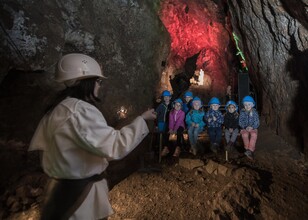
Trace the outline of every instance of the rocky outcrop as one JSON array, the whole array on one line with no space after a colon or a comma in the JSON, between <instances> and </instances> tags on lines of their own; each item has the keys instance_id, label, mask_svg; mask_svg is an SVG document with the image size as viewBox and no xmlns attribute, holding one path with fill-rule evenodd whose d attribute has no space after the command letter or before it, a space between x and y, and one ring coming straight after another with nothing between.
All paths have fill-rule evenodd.
<instances>
[{"instance_id":1,"label":"rocky outcrop","mask_svg":"<svg viewBox=\"0 0 308 220\"><path fill-rule=\"evenodd\" d=\"M250 77L257 91L260 110L265 117L268 124L279 135L283 137L288 141L299 146L301 150L308 149L307 132L307 115L303 112L308 112L307 99L304 94L308 88L307 71L308 55L307 57L308 43L307 18L307 1L283 1L263 0L259 1L253 0L230 0L229 5L232 16L232 22L235 32L241 36L241 41L248 64Z\"/></svg>"}]
</instances>

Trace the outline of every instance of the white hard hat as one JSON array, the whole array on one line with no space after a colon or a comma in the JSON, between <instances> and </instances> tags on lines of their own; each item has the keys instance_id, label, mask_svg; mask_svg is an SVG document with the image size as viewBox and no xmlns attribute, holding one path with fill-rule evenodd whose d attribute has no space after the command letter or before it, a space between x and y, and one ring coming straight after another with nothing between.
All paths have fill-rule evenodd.
<instances>
[{"instance_id":1,"label":"white hard hat","mask_svg":"<svg viewBox=\"0 0 308 220\"><path fill-rule=\"evenodd\" d=\"M65 55L59 60L57 67L57 70L55 76L55 80L59 82L65 82L74 81L74 82L78 79L89 78L93 77L108 78L103 75L100 65L97 62L97 61L90 57L86 55L77 53L73 53Z\"/></svg>"}]
</instances>

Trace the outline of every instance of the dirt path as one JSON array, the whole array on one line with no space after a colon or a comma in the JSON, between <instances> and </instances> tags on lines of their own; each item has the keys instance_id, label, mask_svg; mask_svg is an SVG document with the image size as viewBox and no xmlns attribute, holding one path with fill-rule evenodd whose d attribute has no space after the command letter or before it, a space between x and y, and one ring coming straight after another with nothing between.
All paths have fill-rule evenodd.
<instances>
[{"instance_id":1,"label":"dirt path","mask_svg":"<svg viewBox=\"0 0 308 220\"><path fill-rule=\"evenodd\" d=\"M123 219L232 219L308 219L308 200L307 173L300 155L280 138L267 128L263 126L259 129L259 138L257 144L257 149L254 163L242 156L228 163L224 159L224 154L217 157L206 154L199 158L186 157L182 155L179 162L171 163L167 160L162 162L162 172L154 173L143 173L137 172L119 184L111 191L110 196L115 213L110 220ZM194 169L192 164L197 165Z\"/></svg>"}]
</instances>

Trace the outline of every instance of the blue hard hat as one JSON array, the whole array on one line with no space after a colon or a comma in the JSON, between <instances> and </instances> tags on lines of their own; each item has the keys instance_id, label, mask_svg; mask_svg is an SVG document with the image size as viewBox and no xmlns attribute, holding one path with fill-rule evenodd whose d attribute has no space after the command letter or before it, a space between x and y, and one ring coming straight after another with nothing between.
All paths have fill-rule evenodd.
<instances>
[{"instance_id":1,"label":"blue hard hat","mask_svg":"<svg viewBox=\"0 0 308 220\"><path fill-rule=\"evenodd\" d=\"M246 102L252 102L254 106L255 104L255 103L254 99L250 96L245 96L242 101L243 105L245 101Z\"/></svg>"},{"instance_id":2,"label":"blue hard hat","mask_svg":"<svg viewBox=\"0 0 308 220\"><path fill-rule=\"evenodd\" d=\"M186 91L183 96L184 98L187 97L193 97L193 93L190 91Z\"/></svg>"},{"instance_id":3,"label":"blue hard hat","mask_svg":"<svg viewBox=\"0 0 308 220\"><path fill-rule=\"evenodd\" d=\"M171 96L171 95L170 91L166 90L165 89L162 93L161 97L162 95L162 97L167 96Z\"/></svg>"},{"instance_id":4,"label":"blue hard hat","mask_svg":"<svg viewBox=\"0 0 308 220\"><path fill-rule=\"evenodd\" d=\"M216 104L220 105L221 104L218 98L216 97L212 97L214 98L211 98L208 104L209 105Z\"/></svg>"},{"instance_id":5,"label":"blue hard hat","mask_svg":"<svg viewBox=\"0 0 308 220\"><path fill-rule=\"evenodd\" d=\"M226 111L229 105L234 105L236 109L236 112L238 110L238 106L237 105L233 100L229 100L226 104L226 105L225 107Z\"/></svg>"},{"instance_id":6,"label":"blue hard hat","mask_svg":"<svg viewBox=\"0 0 308 220\"><path fill-rule=\"evenodd\" d=\"M183 101L179 98L177 100L176 98L173 102L174 104L177 103L181 103L179 104L183 105Z\"/></svg>"},{"instance_id":7,"label":"blue hard hat","mask_svg":"<svg viewBox=\"0 0 308 220\"><path fill-rule=\"evenodd\" d=\"M200 98L196 96L196 97L193 98L192 102L196 101L200 101L200 102L202 106L202 102Z\"/></svg>"},{"instance_id":8,"label":"blue hard hat","mask_svg":"<svg viewBox=\"0 0 308 220\"><path fill-rule=\"evenodd\" d=\"M192 101L200 101L201 103L201 99L200 98L196 96L197 97L194 97Z\"/></svg>"}]
</instances>

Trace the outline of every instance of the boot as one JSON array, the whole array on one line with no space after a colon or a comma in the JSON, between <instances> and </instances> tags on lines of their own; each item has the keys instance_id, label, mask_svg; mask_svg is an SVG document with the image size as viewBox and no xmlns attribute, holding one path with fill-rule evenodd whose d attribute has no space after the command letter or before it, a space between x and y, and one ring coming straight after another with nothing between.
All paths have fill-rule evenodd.
<instances>
[{"instance_id":1,"label":"boot","mask_svg":"<svg viewBox=\"0 0 308 220\"><path fill-rule=\"evenodd\" d=\"M246 150L244 154L251 160L254 160L254 155L252 151L248 150Z\"/></svg>"},{"instance_id":2,"label":"boot","mask_svg":"<svg viewBox=\"0 0 308 220\"><path fill-rule=\"evenodd\" d=\"M190 153L192 153L195 157L197 155L197 151L196 146L191 146Z\"/></svg>"},{"instance_id":3,"label":"boot","mask_svg":"<svg viewBox=\"0 0 308 220\"><path fill-rule=\"evenodd\" d=\"M215 143L210 145L212 146L210 148L213 153L217 154L218 150L217 148L217 144Z\"/></svg>"},{"instance_id":4,"label":"boot","mask_svg":"<svg viewBox=\"0 0 308 220\"><path fill-rule=\"evenodd\" d=\"M226 151L231 152L233 151L233 146L234 142L230 141L229 141L226 147Z\"/></svg>"},{"instance_id":5,"label":"boot","mask_svg":"<svg viewBox=\"0 0 308 220\"><path fill-rule=\"evenodd\" d=\"M161 156L163 157L168 155L169 151L168 147L166 145L161 152Z\"/></svg>"},{"instance_id":6,"label":"boot","mask_svg":"<svg viewBox=\"0 0 308 220\"><path fill-rule=\"evenodd\" d=\"M179 146L177 146L174 152L173 157L179 157L179 156L181 152L181 150Z\"/></svg>"}]
</instances>

